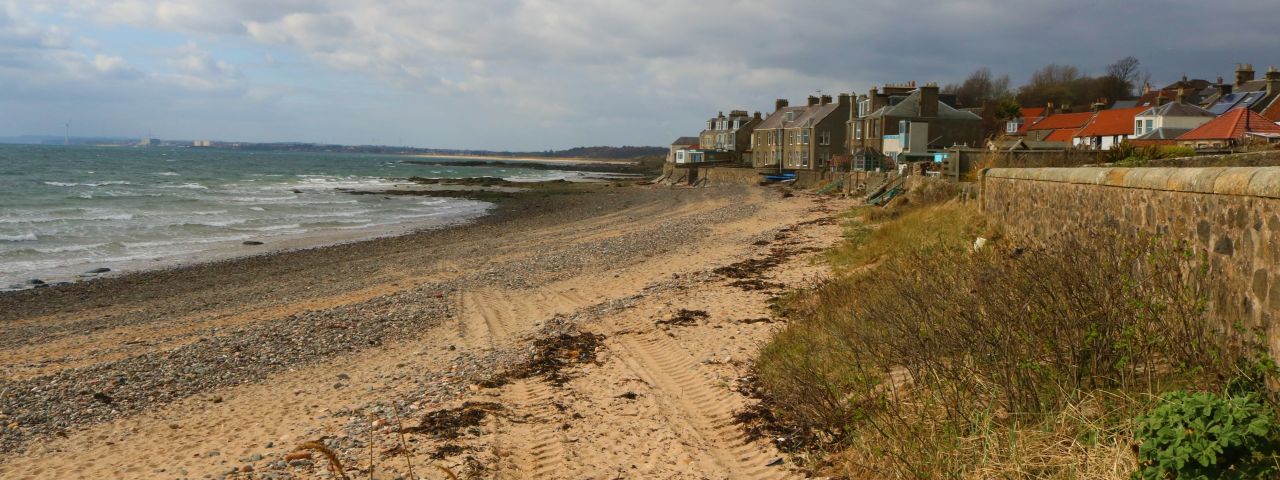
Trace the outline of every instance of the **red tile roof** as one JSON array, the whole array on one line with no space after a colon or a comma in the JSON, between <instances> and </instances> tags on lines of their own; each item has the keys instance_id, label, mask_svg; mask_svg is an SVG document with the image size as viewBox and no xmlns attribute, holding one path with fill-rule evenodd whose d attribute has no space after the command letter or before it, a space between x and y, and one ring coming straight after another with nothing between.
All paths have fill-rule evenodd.
<instances>
[{"instance_id":1,"label":"red tile roof","mask_svg":"<svg viewBox=\"0 0 1280 480\"><path fill-rule=\"evenodd\" d=\"M1043 139L1043 141L1052 142L1062 142L1071 143L1074 136L1077 130L1070 128L1062 129L1055 130Z\"/></svg>"},{"instance_id":2,"label":"red tile roof","mask_svg":"<svg viewBox=\"0 0 1280 480\"><path fill-rule=\"evenodd\" d=\"M1250 110L1246 107L1238 107L1178 137L1178 140L1205 140L1228 139L1242 139L1246 133L1253 132L1280 134L1280 125Z\"/></svg>"},{"instance_id":3,"label":"red tile roof","mask_svg":"<svg viewBox=\"0 0 1280 480\"><path fill-rule=\"evenodd\" d=\"M1023 123L1019 128L1015 135L1025 135L1029 127L1043 116L1046 110L1046 107L1033 107L1029 108L1025 107L1021 109L1021 116L1023 119Z\"/></svg>"},{"instance_id":4,"label":"red tile roof","mask_svg":"<svg viewBox=\"0 0 1280 480\"><path fill-rule=\"evenodd\" d=\"M1150 108L1148 107L1136 107L1134 108L1113 109L1099 111L1088 124L1077 132L1076 137L1096 137L1134 134L1134 120L1136 115Z\"/></svg>"},{"instance_id":5,"label":"red tile roof","mask_svg":"<svg viewBox=\"0 0 1280 480\"><path fill-rule=\"evenodd\" d=\"M1276 98L1278 99L1272 101L1271 105L1270 105L1260 113L1262 116L1273 121L1280 121L1280 97Z\"/></svg>"},{"instance_id":6,"label":"red tile roof","mask_svg":"<svg viewBox=\"0 0 1280 480\"><path fill-rule=\"evenodd\" d=\"M1050 115L1039 121L1027 128L1028 131L1045 130L1072 129L1078 129L1084 126L1093 116L1094 112L1081 112L1077 113L1063 113Z\"/></svg>"}]
</instances>

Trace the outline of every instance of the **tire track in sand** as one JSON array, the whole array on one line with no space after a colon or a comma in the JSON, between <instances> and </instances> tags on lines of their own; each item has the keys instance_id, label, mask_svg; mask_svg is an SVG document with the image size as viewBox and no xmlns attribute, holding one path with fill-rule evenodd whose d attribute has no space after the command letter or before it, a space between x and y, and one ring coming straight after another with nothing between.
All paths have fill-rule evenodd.
<instances>
[{"instance_id":1,"label":"tire track in sand","mask_svg":"<svg viewBox=\"0 0 1280 480\"><path fill-rule=\"evenodd\" d=\"M505 420L500 428L505 432L497 438L505 437L510 441L496 440L493 448L502 456L506 456L508 461L498 473L500 478L567 478L565 456L567 452L564 434L557 429L555 394L551 386L538 379L525 379L514 382L505 389L501 397L509 408L523 415L523 421Z\"/></svg>"},{"instance_id":2,"label":"tire track in sand","mask_svg":"<svg viewBox=\"0 0 1280 480\"><path fill-rule=\"evenodd\" d=\"M728 392L713 388L708 380L697 373L698 364L681 346L664 336L651 336L647 339L634 336L615 337L616 351L626 365L639 377L654 387L657 401L661 406L669 426L686 425L675 432L688 444L705 450L714 465L709 465L733 478L756 479L788 478L789 474L785 469L765 466L775 457L765 448L748 441L745 434L733 422L733 412L739 405Z\"/></svg>"}]
</instances>

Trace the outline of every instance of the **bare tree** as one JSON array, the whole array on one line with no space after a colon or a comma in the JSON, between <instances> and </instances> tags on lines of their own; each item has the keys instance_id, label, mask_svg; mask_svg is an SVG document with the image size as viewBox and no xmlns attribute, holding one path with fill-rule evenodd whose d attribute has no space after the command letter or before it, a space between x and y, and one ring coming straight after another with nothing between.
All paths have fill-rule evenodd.
<instances>
[{"instance_id":1,"label":"bare tree","mask_svg":"<svg viewBox=\"0 0 1280 480\"><path fill-rule=\"evenodd\" d=\"M1008 75L1002 75L998 77L994 77L990 69L985 66L974 71L959 85L951 84L944 87L943 92L955 94L960 105L970 107L977 107L988 101L996 101L1009 95L1011 87Z\"/></svg>"}]
</instances>

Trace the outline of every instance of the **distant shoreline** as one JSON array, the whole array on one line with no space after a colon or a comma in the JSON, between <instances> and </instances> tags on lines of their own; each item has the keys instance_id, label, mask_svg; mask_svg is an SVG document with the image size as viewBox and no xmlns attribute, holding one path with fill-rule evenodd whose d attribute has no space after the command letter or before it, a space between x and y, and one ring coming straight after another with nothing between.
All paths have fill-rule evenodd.
<instances>
[{"instance_id":1,"label":"distant shoreline","mask_svg":"<svg viewBox=\"0 0 1280 480\"><path fill-rule=\"evenodd\" d=\"M450 159L508 162L519 162L553 164L606 165L639 165L638 160L618 160L587 158L557 157L498 156L443 154L414 154L405 156L419 158Z\"/></svg>"}]
</instances>

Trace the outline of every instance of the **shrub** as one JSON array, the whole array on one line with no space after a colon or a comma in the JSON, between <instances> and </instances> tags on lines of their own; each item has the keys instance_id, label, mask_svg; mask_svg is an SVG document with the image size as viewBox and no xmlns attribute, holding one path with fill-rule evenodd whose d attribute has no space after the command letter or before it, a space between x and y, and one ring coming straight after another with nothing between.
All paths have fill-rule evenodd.
<instances>
[{"instance_id":1,"label":"shrub","mask_svg":"<svg viewBox=\"0 0 1280 480\"><path fill-rule=\"evenodd\" d=\"M1208 479L1269 479L1279 472L1280 437L1271 408L1252 394L1225 397L1205 392L1190 393L1178 391L1164 395L1159 406L1140 419L1136 437L1141 443L1138 451L1140 470L1133 475L1135 479L1158 480L1169 478Z\"/></svg>"},{"instance_id":2,"label":"shrub","mask_svg":"<svg viewBox=\"0 0 1280 480\"><path fill-rule=\"evenodd\" d=\"M1248 358L1257 346L1225 332L1205 316L1207 282L1202 260L1181 244L1158 237L1142 237L1101 231L1084 232L1021 248L1000 244L973 252L973 235L981 230L981 217L960 204L950 203L912 211L869 232L854 251L828 257L848 265L879 262L873 269L853 269L792 300L792 322L763 350L756 366L766 398L774 405L774 416L792 428L814 432L838 448L858 445L861 472L877 476L962 476L999 457L999 438L1019 438L1019 429L1034 429L1094 395L1131 399L1193 384L1220 386L1238 374L1238 359ZM1110 445L1119 445L1120 429L1102 423ZM1134 417L1133 413L1106 416L1114 426ZM1114 408L1136 411L1141 402L1134 400ZM1063 475L1068 465L1043 476ZM987 464L986 471L1006 471Z\"/></svg>"}]
</instances>

